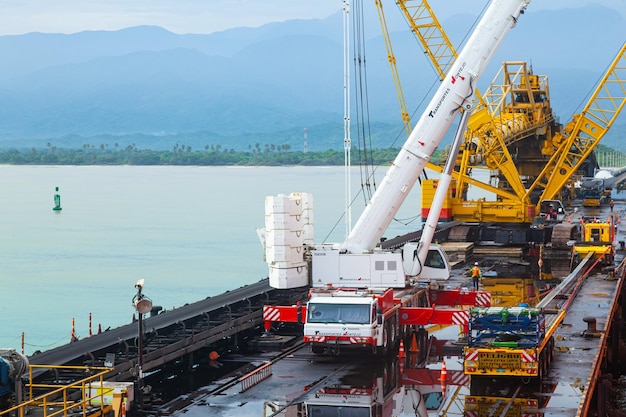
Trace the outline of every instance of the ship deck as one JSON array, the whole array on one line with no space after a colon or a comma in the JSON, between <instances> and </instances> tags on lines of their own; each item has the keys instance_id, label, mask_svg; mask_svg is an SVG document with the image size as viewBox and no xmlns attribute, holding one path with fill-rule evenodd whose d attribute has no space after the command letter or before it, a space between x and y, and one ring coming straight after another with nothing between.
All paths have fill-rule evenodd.
<instances>
[{"instance_id":1,"label":"ship deck","mask_svg":"<svg viewBox=\"0 0 626 417\"><path fill-rule=\"evenodd\" d=\"M619 349L619 331L611 319L618 314L623 275L622 267L599 269L585 276L575 290L570 289L553 301L558 304L568 303L567 315L555 333L556 347L552 366L540 386L506 378L472 381L462 370L460 329L455 326L428 326L428 346L426 360L418 365L418 355L410 345L406 347L406 357L387 360L373 360L362 354L343 353L338 356L316 355L298 344L299 338L287 336L249 345L263 346L262 352L242 354L235 350L222 349L219 360L212 360L209 368L191 366L207 348L218 348L221 341L241 341L245 334L261 329L262 321L260 306L269 301L286 304L303 297L302 293L281 296L268 287L266 280L228 293L147 318L144 326L148 333L144 367L147 382L154 376L175 381L188 358L188 368L196 369L195 379L208 369L233 370L219 373L219 378L192 391L162 403L150 405L149 414L180 416L208 415L225 417L247 415L281 416L302 415L308 407L311 413L335 406L380 407L384 415L416 415L414 405L422 401L423 411L440 415L480 415L509 403L531 415L557 416L588 415L597 407L595 400L598 389L606 391L607 357L616 363ZM132 349L138 325L132 324L45 352L30 359L31 363L60 365L73 363L101 366L108 353L114 364L109 381L136 380L137 352ZM507 278L496 273L498 261L506 258L514 265L525 266L510 250L498 255L496 248L468 254L466 245L458 249L464 259L458 259L449 286L472 288L465 260L480 259L484 272L483 289L492 291L492 302L510 306L522 298L537 296L527 278ZM615 242L618 247L615 266L623 260L626 233L618 226ZM615 215L620 220L626 201L616 198ZM602 208L592 214L602 219L608 215L608 208ZM445 362L448 378L442 386L441 373ZM571 216L571 222L578 222L583 210ZM183 364L182 368L167 371L172 363ZM539 285L554 283L553 277L546 277ZM520 397L526 399L527 406L517 404Z\"/></svg>"},{"instance_id":2,"label":"ship deck","mask_svg":"<svg viewBox=\"0 0 626 417\"><path fill-rule=\"evenodd\" d=\"M313 354L305 347L300 347L279 360L271 363L271 373L245 389L241 381L223 390L219 388L225 381L217 381L183 400L179 399L163 406L161 412L167 415L188 417L210 415L225 417L245 415L282 416L297 415L317 415L301 413L328 412L329 407L380 408L385 416L413 416L421 407L430 414L461 416L499 415L506 406L522 415L563 416L585 416L595 414L598 405L595 401L598 388L606 395L603 379L609 371L603 368L607 355L616 360L617 329L611 327L613 317L618 310L624 271L620 268L596 269L589 273L583 271L579 286L569 287L552 300L551 308L567 307L567 314L555 332L555 352L551 367L539 385L511 377L470 379L462 370L462 343L459 339L459 328L434 326L429 329L430 345L429 358L426 364L415 368L414 353L407 350L407 358L394 358L391 364L363 359L358 355L321 356ZM275 353L270 352L235 359L239 361L249 361L252 366L270 362ZM459 268L449 284L469 287L471 283L465 270ZM445 361L447 379L445 386L441 385L441 371ZM626 234L618 227L616 242L626 241ZM615 266L623 261L623 251L618 251ZM420 407L415 400L419 397L424 402ZM571 222L579 221L579 217L571 216ZM624 202L615 199L618 206ZM599 211L598 216L607 214Z\"/></svg>"}]
</instances>

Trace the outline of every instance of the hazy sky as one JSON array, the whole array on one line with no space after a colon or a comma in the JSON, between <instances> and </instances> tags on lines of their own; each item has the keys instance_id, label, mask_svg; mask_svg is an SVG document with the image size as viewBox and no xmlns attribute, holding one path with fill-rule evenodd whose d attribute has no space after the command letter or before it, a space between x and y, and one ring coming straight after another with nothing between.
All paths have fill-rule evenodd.
<instances>
[{"instance_id":1,"label":"hazy sky","mask_svg":"<svg viewBox=\"0 0 626 417\"><path fill-rule=\"evenodd\" d=\"M36 32L59 33L73 33L85 30L113 30L140 25L154 25L163 27L175 33L210 33L233 27L248 26L256 27L266 23L300 18L304 19L323 18L341 10L344 3L340 0L121 0L0 0L0 35ZM529 11L543 9L574 8L590 3L598 3L615 9L626 18L626 0L533 0L529 7ZM441 20L454 13L465 12L477 14L487 0L429 0L430 4ZM382 0L386 8L395 7L395 2ZM365 0L362 4L374 6L374 0ZM353 7L358 3L352 0Z\"/></svg>"}]
</instances>

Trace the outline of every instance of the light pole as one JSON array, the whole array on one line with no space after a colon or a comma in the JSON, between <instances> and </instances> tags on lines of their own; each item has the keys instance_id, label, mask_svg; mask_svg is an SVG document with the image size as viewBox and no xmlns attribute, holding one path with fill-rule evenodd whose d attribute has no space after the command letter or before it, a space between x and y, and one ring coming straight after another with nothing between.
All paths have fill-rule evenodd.
<instances>
[{"instance_id":1,"label":"light pole","mask_svg":"<svg viewBox=\"0 0 626 417\"><path fill-rule=\"evenodd\" d=\"M138 387L140 391L139 398L139 402L142 407L143 404L143 399L141 394L141 390L143 390L143 321L143 315L151 311L152 307L152 301L142 293L144 285L144 279L142 278L134 285L137 290L137 294L133 297L132 304L138 313Z\"/></svg>"}]
</instances>

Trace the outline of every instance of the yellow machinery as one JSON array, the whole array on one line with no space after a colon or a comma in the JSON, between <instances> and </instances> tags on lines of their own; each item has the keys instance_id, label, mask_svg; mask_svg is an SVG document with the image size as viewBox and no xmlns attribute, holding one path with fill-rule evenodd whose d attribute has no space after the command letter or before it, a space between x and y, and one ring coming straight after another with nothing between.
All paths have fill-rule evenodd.
<instances>
[{"instance_id":1,"label":"yellow machinery","mask_svg":"<svg viewBox=\"0 0 626 417\"><path fill-rule=\"evenodd\" d=\"M583 207L600 207L603 202L610 200L612 191L611 189L605 189L603 192L593 193L596 195L590 195L586 196L583 200Z\"/></svg>"},{"instance_id":2,"label":"yellow machinery","mask_svg":"<svg viewBox=\"0 0 626 417\"><path fill-rule=\"evenodd\" d=\"M600 205L600 200L596 198L584 198L583 201L582 205L585 207L599 207Z\"/></svg>"},{"instance_id":3,"label":"yellow machinery","mask_svg":"<svg viewBox=\"0 0 626 417\"><path fill-rule=\"evenodd\" d=\"M61 382L57 383L41 383L27 382L25 386L26 390L24 394L28 398L11 408L0 411L0 416L20 416L31 415L47 417L64 416L86 417L125 416L126 410L131 411L133 396L133 382L121 383L112 383L105 380L112 369L105 367L71 366L39 365L29 365L28 381L33 381L33 373L37 371L49 371L55 373ZM84 378L69 383L71 377L65 380L64 371L73 375L84 373Z\"/></svg>"},{"instance_id":4,"label":"yellow machinery","mask_svg":"<svg viewBox=\"0 0 626 417\"><path fill-rule=\"evenodd\" d=\"M533 278L520 278L484 277L482 281L483 289L491 294L491 305L495 307L513 307L518 305L523 302L531 305L535 305L539 299L539 288L535 286Z\"/></svg>"},{"instance_id":5,"label":"yellow machinery","mask_svg":"<svg viewBox=\"0 0 626 417\"><path fill-rule=\"evenodd\" d=\"M530 224L539 216L548 217L543 207L558 204L563 190L573 191L572 183L577 173L592 154L593 150L614 122L626 102L626 42L599 83L584 109L563 127L556 120L551 108L547 76L533 74L525 62L505 62L484 96L476 91L477 103L469 121L464 144L458 157L455 169L452 194L446 204L451 220L469 223L521 223ZM397 0L398 6L442 79L456 57L456 52L444 32L426 0ZM376 0L387 47L388 58L391 65L403 119L410 132L410 123L397 72L380 0ZM490 193L495 198L472 201L467 198L468 186L475 186ZM487 181L476 180L475 170L488 170ZM435 182L427 181L423 189L433 188ZM428 213L428 205L423 205L422 218ZM441 172L441 167L430 164L429 168ZM564 239L570 238L571 231L567 228ZM423 197L423 204L429 201Z\"/></svg>"},{"instance_id":6,"label":"yellow machinery","mask_svg":"<svg viewBox=\"0 0 626 417\"><path fill-rule=\"evenodd\" d=\"M596 220L588 220L582 224L582 243L577 243L574 247L574 252L580 259L585 258L587 254L592 253L594 258L599 260L599 263L603 265L609 265L613 263L615 253L615 249L613 244L614 238L614 227L612 218L605 222L599 222Z\"/></svg>"}]
</instances>

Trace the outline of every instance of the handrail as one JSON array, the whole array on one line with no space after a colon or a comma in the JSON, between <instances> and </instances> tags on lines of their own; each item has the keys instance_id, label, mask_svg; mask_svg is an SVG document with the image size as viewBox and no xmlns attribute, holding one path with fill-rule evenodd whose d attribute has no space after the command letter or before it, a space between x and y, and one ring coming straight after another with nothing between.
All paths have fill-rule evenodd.
<instances>
[{"instance_id":1,"label":"handrail","mask_svg":"<svg viewBox=\"0 0 626 417\"><path fill-rule=\"evenodd\" d=\"M244 392L266 379L270 377L272 374L271 362L266 362L266 363L247 374L241 377L239 380L242 383L240 392Z\"/></svg>"},{"instance_id":2,"label":"handrail","mask_svg":"<svg viewBox=\"0 0 626 417\"><path fill-rule=\"evenodd\" d=\"M68 366L34 365L29 366L29 381L33 381L33 369L37 368L54 369L83 370L87 372L96 371L101 371L68 385L38 384L30 382L25 384L29 389L30 399L6 410L0 411L0 416L9 415L15 415L19 417L25 417L33 407L39 407L43 412L42 417L68 416L70 409L74 415L80 407L82 416L93 415L95 404L102 416L112 407L105 404L104 397L112 392L113 388L104 387L105 375L110 372L111 368L102 367ZM35 389L48 389L49 388L53 390L33 398ZM91 395L91 387L99 388L96 395ZM79 393L78 399L72 399Z\"/></svg>"}]
</instances>

